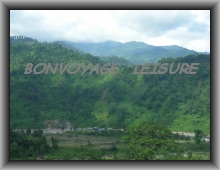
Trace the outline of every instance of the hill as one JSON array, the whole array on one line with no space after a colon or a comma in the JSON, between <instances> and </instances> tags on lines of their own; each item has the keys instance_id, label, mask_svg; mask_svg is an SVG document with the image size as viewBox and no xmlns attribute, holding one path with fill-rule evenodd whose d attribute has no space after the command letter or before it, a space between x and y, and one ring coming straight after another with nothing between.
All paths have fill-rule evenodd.
<instances>
[{"instance_id":1,"label":"hill","mask_svg":"<svg viewBox=\"0 0 220 170\"><path fill-rule=\"evenodd\" d=\"M210 56L203 54L190 55L185 57L169 58L159 60L158 62L165 63L196 63L200 63L197 73L193 75L185 74L170 74L168 73L160 75L147 74L143 75L141 74L137 75L133 74L134 67L123 65L119 67L117 74L96 74L96 71L89 75L90 68L85 74L81 75L82 69L76 74L68 74L66 70L62 75L58 69L55 75L51 72L39 74L24 74L26 63L31 63L35 66L40 63L51 63L54 67L56 63L70 64L77 63L82 63L86 65L90 63L94 66L98 63L102 65L106 64L98 58L88 54L80 53L64 47L57 43L40 43L30 38L25 37L15 38L11 37L10 46L10 126L12 129L19 128L44 128L49 126L47 122L52 120L67 121L71 122L74 128L81 127L107 127L124 128L132 124L136 124L148 120L152 120L166 126L175 131L183 131L192 132L196 129L202 129L206 134L210 134ZM108 42L113 45L116 43ZM42 67L37 70L42 70Z\"/></svg>"},{"instance_id":2,"label":"hill","mask_svg":"<svg viewBox=\"0 0 220 170\"><path fill-rule=\"evenodd\" d=\"M102 57L103 56L109 56L116 55L116 56L124 58L128 60L134 64L142 64L146 62L156 62L161 59L170 57L174 58L179 57L183 57L189 55L198 53L198 52L181 47L176 45L166 46L155 46L151 45L141 42L132 41L124 43L109 40L104 42L98 43L80 43L70 42L66 41L65 43L68 44L73 47L91 54L93 55Z\"/></svg>"},{"instance_id":3,"label":"hill","mask_svg":"<svg viewBox=\"0 0 220 170\"><path fill-rule=\"evenodd\" d=\"M106 63L122 63L120 64L125 65L129 66L133 64L127 60L127 59L113 55L109 56L96 56L99 57L100 60ZM85 54L87 53L83 51L78 49L66 42L60 41L56 41L53 43L57 43L63 46L64 47L68 48L69 49L73 49L71 50L76 51L80 53L81 54Z\"/></svg>"}]
</instances>

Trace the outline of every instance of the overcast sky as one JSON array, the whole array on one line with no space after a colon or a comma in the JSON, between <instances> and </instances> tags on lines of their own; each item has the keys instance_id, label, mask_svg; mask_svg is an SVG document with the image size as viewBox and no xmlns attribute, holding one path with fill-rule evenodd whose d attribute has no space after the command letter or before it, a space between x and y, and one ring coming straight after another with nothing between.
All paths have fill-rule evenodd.
<instances>
[{"instance_id":1,"label":"overcast sky","mask_svg":"<svg viewBox=\"0 0 220 170\"><path fill-rule=\"evenodd\" d=\"M46 42L61 40L65 40L75 42L102 42L108 40L112 40L121 42L136 41L141 41L151 45L177 45L200 52L210 52L210 10L198 10L194 11L190 10L124 10L95 10L91 11L71 10L35 10L10 10L10 35L24 35L38 40L39 41L48 41Z\"/></svg>"}]
</instances>

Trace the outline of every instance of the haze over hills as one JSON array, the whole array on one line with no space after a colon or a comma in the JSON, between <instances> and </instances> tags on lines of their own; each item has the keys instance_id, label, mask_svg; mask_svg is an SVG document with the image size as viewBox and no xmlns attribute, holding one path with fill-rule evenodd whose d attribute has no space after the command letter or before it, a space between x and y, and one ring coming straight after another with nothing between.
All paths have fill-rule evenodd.
<instances>
[{"instance_id":1,"label":"haze over hills","mask_svg":"<svg viewBox=\"0 0 220 170\"><path fill-rule=\"evenodd\" d=\"M191 55L184 57L162 59L161 62L170 63L200 63L197 73L193 75L181 74L145 75L137 75L133 74L134 68L125 66L120 67L117 74L96 74L94 71L91 75L87 72L81 76L82 70L76 74L60 73L58 69L56 74L49 73L35 74L24 74L26 64L31 62L35 66L40 63L65 63L82 63L86 64L91 63L94 65L97 63L105 64L100 59L89 54L83 54L64 47L57 43L40 43L30 38L21 38L17 39L11 38L10 45L10 124L11 128L46 128L44 123L52 120L69 121L74 127L91 127L95 126L102 127L107 127L124 128L132 124L140 123L145 120L152 120L168 127L175 131L181 131L192 132L196 129L200 129L209 135L210 125L210 56L202 54ZM114 45L119 43L106 42ZM131 47L132 42L126 45ZM156 47L163 49L162 47Z\"/></svg>"},{"instance_id":2,"label":"haze over hills","mask_svg":"<svg viewBox=\"0 0 220 170\"><path fill-rule=\"evenodd\" d=\"M155 62L159 60L160 59L164 58L173 57L171 58L181 57L193 54L200 53L209 54L206 52L195 52L197 51L187 49L180 46L175 45L167 46L155 46L151 45L141 42L132 41L124 43L109 40L109 41L102 42L98 43L87 43L71 42L65 41L65 43L73 47L96 56L101 56L99 57L108 56L116 56L124 58L128 60L134 64L142 64L146 62Z\"/></svg>"}]
</instances>

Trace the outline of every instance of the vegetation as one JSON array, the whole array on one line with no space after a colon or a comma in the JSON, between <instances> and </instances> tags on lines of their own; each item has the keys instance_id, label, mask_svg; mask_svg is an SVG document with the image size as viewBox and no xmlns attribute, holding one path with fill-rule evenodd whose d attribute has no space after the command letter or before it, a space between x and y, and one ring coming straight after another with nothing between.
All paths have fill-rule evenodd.
<instances>
[{"instance_id":1,"label":"vegetation","mask_svg":"<svg viewBox=\"0 0 220 170\"><path fill-rule=\"evenodd\" d=\"M32 160L36 160L37 156L42 155L49 153L51 149L47 143L46 138L47 137L43 136L43 131L41 130L36 130L30 136L28 133L24 133L24 131L18 132L13 132L11 129L10 134L10 159Z\"/></svg>"},{"instance_id":2,"label":"vegetation","mask_svg":"<svg viewBox=\"0 0 220 170\"><path fill-rule=\"evenodd\" d=\"M195 138L196 144L200 144L201 140L203 136L203 132L200 130L196 130L194 131L195 133Z\"/></svg>"},{"instance_id":3,"label":"vegetation","mask_svg":"<svg viewBox=\"0 0 220 170\"><path fill-rule=\"evenodd\" d=\"M109 56L116 55L120 57L124 58L135 64L138 63L138 64L142 64L146 62L155 62L163 58L171 57L175 58L179 57L183 57L189 55L195 54L198 52L191 50L189 50L185 48L178 46L175 45L171 46L155 46L143 43L144 42L138 42L134 41L123 43L118 42L109 40L104 42L98 43L83 43L65 42L65 47L67 43L71 48L76 48L82 51L85 51L93 55L102 57L105 56Z\"/></svg>"},{"instance_id":4,"label":"vegetation","mask_svg":"<svg viewBox=\"0 0 220 170\"><path fill-rule=\"evenodd\" d=\"M42 122L49 120L70 121L74 127L107 127L124 128L131 124L139 123L144 120L152 120L162 125L166 125L172 130L193 132L197 129L201 130L206 134L210 134L210 56L203 54L177 58L176 59L170 58L163 59L157 62L179 63L188 62L186 63L198 62L200 63L198 71L195 75L180 74L146 75L133 75L133 67L121 66L117 74L113 75L109 74L87 74L81 75L82 70L79 73L71 75L66 72L60 74L58 69L56 74L49 73L47 74L24 74L25 65L32 62L34 66L42 62L49 63L82 63L89 64L103 63L97 58L89 54L81 54L65 48L56 43L39 43L34 40L31 44L24 39L22 43L20 39L11 41L10 48L10 115L11 119L10 124L13 129L18 128L44 128L48 126Z\"/></svg>"},{"instance_id":5,"label":"vegetation","mask_svg":"<svg viewBox=\"0 0 220 170\"><path fill-rule=\"evenodd\" d=\"M201 141L201 143L197 144L191 139L187 140L186 137L171 134L171 133L166 127L160 126L153 122L143 122L142 124L129 127L124 133L116 130L107 131L107 133L98 132L92 133L87 133L78 131L70 132L66 132L62 134L42 134L42 130L37 130L29 135L23 131L17 132L10 131L10 159L13 160L209 160L210 143ZM59 143L55 149L54 145L54 139L59 140ZM77 136L74 135L70 136L70 134L77 134ZM178 138L182 140L174 140Z\"/></svg>"},{"instance_id":6,"label":"vegetation","mask_svg":"<svg viewBox=\"0 0 220 170\"><path fill-rule=\"evenodd\" d=\"M123 159L132 160L152 160L157 159L162 156L171 154L172 152L177 150L177 146L173 138L171 131L164 127L157 124L153 122L143 122L139 125L130 127L127 131L127 135L122 138L124 141L124 145L122 151L123 155Z\"/></svg>"},{"instance_id":7,"label":"vegetation","mask_svg":"<svg viewBox=\"0 0 220 170\"><path fill-rule=\"evenodd\" d=\"M20 129L27 129L26 133L21 132L17 133L11 131L10 151L12 159L25 159L36 158L36 155L48 155L48 159L59 159L54 156L63 150L68 150L66 146L62 146L62 139L60 135L47 137L43 135L41 130L31 133L31 129L57 128L61 131L67 128L66 121L70 122L73 128L71 133L65 134L69 141L74 139L78 152L92 152L90 148L97 144L93 140L86 138L81 139L82 136L88 136L92 138L114 138L109 147L96 149L97 153L95 157L84 156L75 158L73 154L64 158L68 159L100 159L105 159L103 153L107 152L114 153L112 159L143 159L147 160L162 159L159 155L163 155L163 159L185 159L182 155L186 150L190 153L194 151L208 150L208 146L201 141L201 135L210 135L210 55L200 54L196 54L183 57L171 58L164 58L157 61L160 63L174 63L174 68L180 63L200 63L197 73L193 75L185 74L153 74L137 75L133 74L134 67L122 64L116 74L96 74L96 70L90 75L91 67L85 74L81 75L82 71L82 67L77 74L69 74L65 71L61 75L59 68L55 74L49 71L48 74L24 74L27 63L31 63L35 66L40 63L51 63L53 67L58 63L68 64L77 63L83 63L86 67L90 62L94 67L98 62L102 67L107 60L115 59L111 62L122 61L120 57L107 57L105 61L86 53L79 52L75 50L63 46L58 43L40 43L33 39L21 36L22 37L11 37L10 42L10 126L11 130ZM196 143L192 143L191 139L178 137L176 140L185 142L180 144L172 139L170 131L195 132L199 136L195 136ZM124 143L132 149L132 142L137 141L135 150L132 151L133 155L121 153ZM102 126L105 130L99 131L97 129L81 132L76 128L89 128ZM161 133L161 135L154 133L148 136L143 135L152 128ZM106 130L108 128L119 129L128 129L128 131L123 132L119 130L115 131ZM196 159L193 154L188 159ZM136 136L135 128L139 134L142 136ZM84 144L80 144L79 140L83 140ZM38 67L37 71L42 70L42 67ZM178 155L169 155L173 152ZM49 148L46 143L51 143ZM165 135L166 140L161 138ZM143 123L149 121L154 123ZM37 146L30 147L37 143ZM151 139L152 135L156 138ZM73 146L72 150L77 149ZM142 146L147 149L141 149ZM168 146L164 144L168 142Z\"/></svg>"},{"instance_id":8,"label":"vegetation","mask_svg":"<svg viewBox=\"0 0 220 170\"><path fill-rule=\"evenodd\" d=\"M106 63L120 63L120 65L132 66L133 64L126 59L122 58L123 57L113 56L107 56L103 57L100 57L100 60Z\"/></svg>"}]
</instances>

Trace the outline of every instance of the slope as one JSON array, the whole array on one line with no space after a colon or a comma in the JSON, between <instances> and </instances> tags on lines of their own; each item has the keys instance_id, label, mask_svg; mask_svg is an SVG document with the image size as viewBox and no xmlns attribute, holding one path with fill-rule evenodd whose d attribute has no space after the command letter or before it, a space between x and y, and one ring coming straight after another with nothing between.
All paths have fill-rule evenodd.
<instances>
[{"instance_id":1,"label":"slope","mask_svg":"<svg viewBox=\"0 0 220 170\"><path fill-rule=\"evenodd\" d=\"M121 66L117 74L91 74L86 73L81 76L82 70L75 74L59 73L59 68L56 74L49 73L35 74L24 74L25 66L27 63L31 63L35 66L40 63L52 63L53 66L57 63L83 63L86 65L91 62L94 65L98 63L104 64L100 59L89 54L81 54L76 51L66 48L56 43L39 43L35 40L26 42L26 39L16 39L11 41L10 46L10 124L11 128L45 128L44 122L50 120L68 120L75 127L83 127L102 126L120 128L124 128L131 124L138 123L147 120L152 120L168 127L175 131L185 131L192 132L196 129L202 129L206 134L210 134L210 56L202 54L192 55L184 57L162 59L157 62L167 63L200 63L197 74L192 75L184 74L176 74L150 75L138 75L132 74L135 67Z\"/></svg>"},{"instance_id":2,"label":"slope","mask_svg":"<svg viewBox=\"0 0 220 170\"><path fill-rule=\"evenodd\" d=\"M70 45L71 46L96 56L110 56L114 55L127 59L131 62L135 64L138 63L138 64L142 64L146 62L155 62L159 60L160 59L170 57L176 58L177 57L181 57L197 53L196 51L190 50L187 49L176 45L168 46L155 46L143 43L144 42L129 41L131 42L122 43L114 41L108 41L97 43L80 43L70 42L66 41L65 43Z\"/></svg>"}]
</instances>

